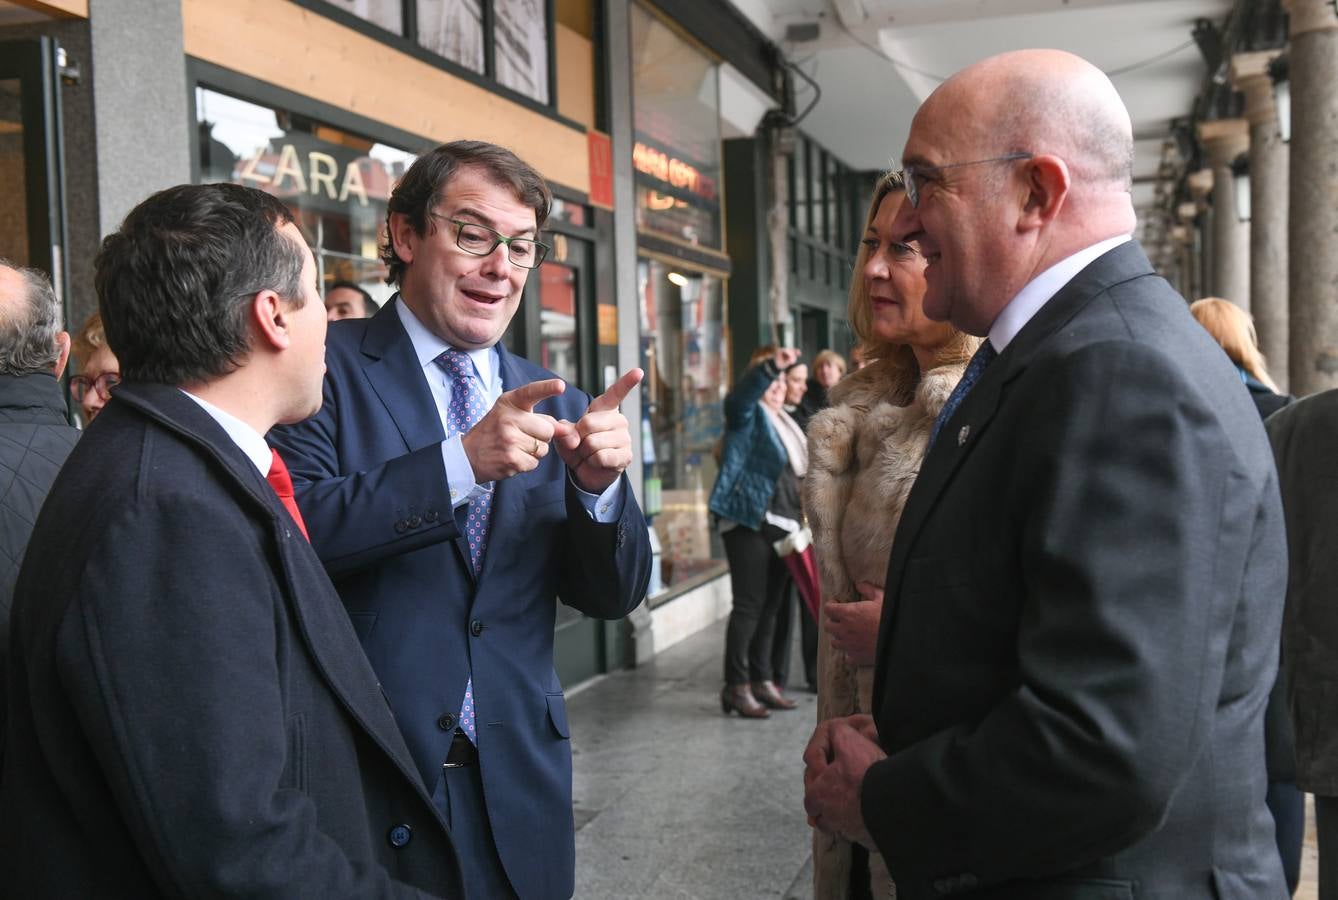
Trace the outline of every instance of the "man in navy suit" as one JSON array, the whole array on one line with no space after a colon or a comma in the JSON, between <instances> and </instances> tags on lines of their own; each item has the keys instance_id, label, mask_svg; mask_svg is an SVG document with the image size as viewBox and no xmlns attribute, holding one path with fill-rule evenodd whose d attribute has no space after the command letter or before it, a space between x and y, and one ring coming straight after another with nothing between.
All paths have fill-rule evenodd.
<instances>
[{"instance_id":1,"label":"man in navy suit","mask_svg":"<svg viewBox=\"0 0 1338 900\"><path fill-rule=\"evenodd\" d=\"M384 258L399 292L373 319L336 323L329 332L323 408L316 417L272 434L291 471L313 544L334 579L427 785L451 825L470 897L570 898L575 885L569 734L562 691L552 665L555 599L598 618L622 618L643 599L649 578L650 550L646 526L623 471L632 459L630 433L617 405L642 377L634 368L595 401L545 370L507 352L499 342L519 306L526 279L548 251L538 239L552 199L542 177L507 150L481 142L453 142L422 155L402 178L389 200Z\"/></svg>"}]
</instances>

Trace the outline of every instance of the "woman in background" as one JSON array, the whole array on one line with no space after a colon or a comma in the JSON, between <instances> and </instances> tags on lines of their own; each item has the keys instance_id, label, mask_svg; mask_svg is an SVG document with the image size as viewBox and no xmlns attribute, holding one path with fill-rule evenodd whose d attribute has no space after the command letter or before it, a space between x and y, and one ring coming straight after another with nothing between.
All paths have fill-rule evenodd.
<instances>
[{"instance_id":1,"label":"woman in background","mask_svg":"<svg viewBox=\"0 0 1338 900\"><path fill-rule=\"evenodd\" d=\"M830 407L814 416L808 430L811 462L804 497L817 555L824 599L818 658L818 720L870 712L874 654L890 548L903 505L920 468L935 419L960 378L979 341L923 315L926 263L919 251L891 229L905 194L901 176L894 173L879 179L869 210L850 294L849 319L867 363L830 389ZM815 900L892 896L890 880L880 858L852 845L814 831Z\"/></svg>"},{"instance_id":2,"label":"woman in background","mask_svg":"<svg viewBox=\"0 0 1338 900\"><path fill-rule=\"evenodd\" d=\"M708 504L719 525L730 570L733 604L727 627L724 661L725 684L720 697L723 713L736 712L744 718L766 718L770 709L792 710L797 704L783 695L774 682L772 651L777 614L792 579L773 545L801 527L800 483L807 470L807 452L803 432L783 410L787 387L782 373L796 362L799 352L791 348L759 348L749 369L742 375L724 400L725 426L719 472Z\"/></svg>"},{"instance_id":3,"label":"woman in background","mask_svg":"<svg viewBox=\"0 0 1338 900\"><path fill-rule=\"evenodd\" d=\"M1265 757L1268 782L1266 801L1275 822L1275 837L1289 891L1294 895L1299 881L1305 822L1305 795L1296 787L1295 742L1287 706L1285 685L1280 665L1278 678L1270 694L1265 716ZM1236 368L1263 420L1295 399L1281 393L1267 371L1266 362L1258 347L1256 331L1251 316L1234 304L1219 298L1204 298L1190 305L1191 314L1223 349Z\"/></svg>"},{"instance_id":4,"label":"woman in background","mask_svg":"<svg viewBox=\"0 0 1338 900\"><path fill-rule=\"evenodd\" d=\"M72 397L80 406L85 427L91 423L111 397L111 391L121 381L119 363L107 344L100 314L94 311L72 342L72 352L79 364L79 374L70 377L70 388Z\"/></svg>"}]
</instances>

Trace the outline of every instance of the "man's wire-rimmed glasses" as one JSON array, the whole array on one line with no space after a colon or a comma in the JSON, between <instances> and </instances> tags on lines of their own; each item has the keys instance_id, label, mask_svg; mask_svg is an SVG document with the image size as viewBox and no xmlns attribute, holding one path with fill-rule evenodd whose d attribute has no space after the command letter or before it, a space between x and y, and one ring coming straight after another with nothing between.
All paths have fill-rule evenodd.
<instances>
[{"instance_id":1,"label":"man's wire-rimmed glasses","mask_svg":"<svg viewBox=\"0 0 1338 900\"><path fill-rule=\"evenodd\" d=\"M450 218L434 212L428 212L429 216L451 224L457 227L456 243L460 249L472 255L485 257L493 253L499 244L506 245L510 262L518 267L533 269L540 266L551 249L548 245L530 238L508 237L489 227L480 224Z\"/></svg>"},{"instance_id":2,"label":"man's wire-rimmed glasses","mask_svg":"<svg viewBox=\"0 0 1338 900\"><path fill-rule=\"evenodd\" d=\"M949 169L1001 162L1007 162L1033 158L1033 152L1020 151L1001 156L977 160L939 165L929 165L911 164L904 167L902 172L907 198L913 208L918 208L923 181L927 183L929 174Z\"/></svg>"}]
</instances>

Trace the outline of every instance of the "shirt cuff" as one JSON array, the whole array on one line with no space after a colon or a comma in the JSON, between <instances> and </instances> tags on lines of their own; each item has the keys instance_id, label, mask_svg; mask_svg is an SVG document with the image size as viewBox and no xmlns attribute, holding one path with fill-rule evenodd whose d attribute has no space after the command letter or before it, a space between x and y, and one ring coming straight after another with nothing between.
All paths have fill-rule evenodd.
<instances>
[{"instance_id":1,"label":"shirt cuff","mask_svg":"<svg viewBox=\"0 0 1338 900\"><path fill-rule=\"evenodd\" d=\"M489 490L488 486L476 484L471 464L463 448L461 436L457 435L442 441L441 445L445 471L452 508L457 508Z\"/></svg>"},{"instance_id":2,"label":"shirt cuff","mask_svg":"<svg viewBox=\"0 0 1338 900\"><path fill-rule=\"evenodd\" d=\"M622 477L617 479L599 495L585 491L573 479L568 469L568 478L577 493L579 499L594 521L607 524L618 521L622 512Z\"/></svg>"}]
</instances>

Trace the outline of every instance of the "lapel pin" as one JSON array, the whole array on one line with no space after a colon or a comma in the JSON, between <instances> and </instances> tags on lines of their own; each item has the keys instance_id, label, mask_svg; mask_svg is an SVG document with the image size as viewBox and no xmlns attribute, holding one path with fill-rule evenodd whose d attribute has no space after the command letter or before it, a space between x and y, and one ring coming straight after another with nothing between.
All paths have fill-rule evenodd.
<instances>
[{"instance_id":1,"label":"lapel pin","mask_svg":"<svg viewBox=\"0 0 1338 900\"><path fill-rule=\"evenodd\" d=\"M957 438L958 447L965 445L970 433L970 426L965 424L959 431Z\"/></svg>"}]
</instances>

